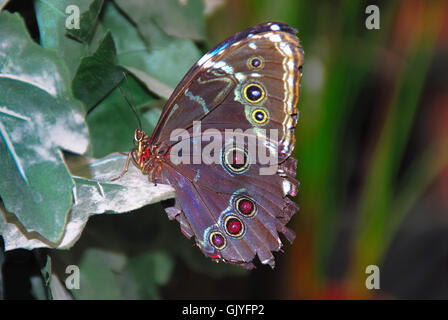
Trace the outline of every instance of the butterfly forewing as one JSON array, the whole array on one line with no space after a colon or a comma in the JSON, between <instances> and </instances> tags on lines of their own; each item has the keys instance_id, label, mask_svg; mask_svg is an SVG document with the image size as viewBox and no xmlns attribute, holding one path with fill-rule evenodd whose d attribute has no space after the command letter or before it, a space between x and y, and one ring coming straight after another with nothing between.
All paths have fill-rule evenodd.
<instances>
[{"instance_id":1,"label":"butterfly forewing","mask_svg":"<svg viewBox=\"0 0 448 320\"><path fill-rule=\"evenodd\" d=\"M294 29L285 24L266 23L247 30L223 42L200 59L187 74L178 86L164 108L160 121L155 131L154 144L169 143L171 133L174 128L190 128L195 120L200 121L204 130L208 128L240 128L244 130L250 128L273 129L279 130L279 141L282 153L289 156L294 146L294 129L297 119L296 105L299 97L300 69L303 62L303 53ZM260 100L256 99L257 92L261 95Z\"/></svg>"}]
</instances>

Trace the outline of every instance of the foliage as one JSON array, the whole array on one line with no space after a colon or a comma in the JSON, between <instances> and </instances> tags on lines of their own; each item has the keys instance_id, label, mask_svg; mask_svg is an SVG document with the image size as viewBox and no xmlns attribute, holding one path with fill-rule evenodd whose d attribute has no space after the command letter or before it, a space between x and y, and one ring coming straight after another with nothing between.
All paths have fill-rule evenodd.
<instances>
[{"instance_id":1,"label":"foliage","mask_svg":"<svg viewBox=\"0 0 448 320\"><path fill-rule=\"evenodd\" d=\"M446 34L443 23L446 19L447 5L440 2L410 1L375 2L355 1L316 2L288 0L280 1L253 1L246 2L246 12L240 13L238 18L232 17L232 26L234 30L266 19L284 21L296 27L305 51L301 96L299 103L300 116L296 130L297 139L295 153L298 160L298 180L302 183L297 197L301 209L294 221L297 238L290 252L290 271L284 278L289 290L288 298L371 298L375 293L365 288L366 265L385 265L392 246L400 231L411 233L416 231L402 228L410 214L425 196L438 197L432 188L448 165L446 130L430 140L422 130L433 107L431 99L424 100L424 91L447 90L434 88L427 75L439 51L439 65L434 72L442 77L441 60L446 62ZM387 283L406 283L415 290L420 285L425 292L428 285L422 277L431 277L431 270L419 270L416 265L411 266L402 264L395 267L399 270L406 269L420 277L392 280ZM368 30L365 26L366 6L375 3L380 11L380 30ZM210 26L215 34L221 35L220 25L225 25L234 9L230 4L216 19L216 24ZM431 214L428 210L418 210L420 220L429 223ZM446 288L439 293L434 287L435 293L447 298ZM423 292L414 292L414 297L427 297ZM447 126L441 118L441 126ZM387 296L390 292L381 291Z\"/></svg>"},{"instance_id":2,"label":"foliage","mask_svg":"<svg viewBox=\"0 0 448 320\"><path fill-rule=\"evenodd\" d=\"M142 120L144 131L151 132L157 121L163 100L201 54L193 40L204 40L204 21L202 0L190 1L187 6L180 6L177 1L154 1L143 10L139 9L142 3L122 1L82 0L75 2L80 10L80 29L71 29L65 26L71 12L65 10L74 1L63 0L59 1L37 0L34 5L40 40L38 44L30 37L22 17L4 10L0 12L0 195L3 203L0 209L0 231L6 250L39 248L70 249L79 239L90 216L105 213L125 213L174 196L173 188L163 185L153 186L133 165L125 176L117 181L110 182L123 171L126 157L113 152L130 150L134 131L137 123L134 115L125 102L123 93L130 99ZM69 250L64 254L80 257L77 261L84 272L81 290L72 292L74 297L84 299L130 298L150 299L159 298L158 287L167 283L171 276L176 256L187 259L187 253L154 246L130 256L127 248L135 247L137 243L127 243L119 252L81 245L82 250ZM53 251L53 264L48 263L42 272L45 286L51 298L52 278L56 273L59 253ZM161 207L153 207L147 215L161 214ZM46 292L39 288L38 281L33 280L33 292ZM127 68L135 71L123 80ZM169 23L174 13L176 17L175 24ZM223 268L232 272L233 267Z\"/></svg>"}]
</instances>

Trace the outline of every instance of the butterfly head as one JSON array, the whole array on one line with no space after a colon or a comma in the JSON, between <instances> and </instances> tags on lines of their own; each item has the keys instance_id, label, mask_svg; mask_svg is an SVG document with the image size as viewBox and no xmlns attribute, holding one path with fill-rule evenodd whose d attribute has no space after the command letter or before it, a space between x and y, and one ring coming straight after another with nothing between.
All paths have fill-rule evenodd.
<instances>
[{"instance_id":1,"label":"butterfly head","mask_svg":"<svg viewBox=\"0 0 448 320\"><path fill-rule=\"evenodd\" d=\"M147 168L149 163L153 159L152 153L151 146L149 142L149 136L141 129L137 128L134 133L134 142L135 148L131 152L131 158L133 162L137 167L143 171Z\"/></svg>"}]
</instances>

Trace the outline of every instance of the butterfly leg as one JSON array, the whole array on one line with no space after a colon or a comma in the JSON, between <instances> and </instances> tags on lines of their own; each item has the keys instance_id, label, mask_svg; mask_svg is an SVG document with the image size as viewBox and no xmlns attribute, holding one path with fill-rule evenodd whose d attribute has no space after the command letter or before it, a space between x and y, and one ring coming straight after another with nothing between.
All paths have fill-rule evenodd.
<instances>
[{"instance_id":1,"label":"butterfly leg","mask_svg":"<svg viewBox=\"0 0 448 320\"><path fill-rule=\"evenodd\" d=\"M160 175L162 167L160 166L156 166L156 172L154 180L155 185L157 185L157 183L159 180Z\"/></svg>"},{"instance_id":2,"label":"butterfly leg","mask_svg":"<svg viewBox=\"0 0 448 320\"><path fill-rule=\"evenodd\" d=\"M150 159L150 161L145 167L142 171L144 174L148 174L148 180L149 182L153 182L154 180L154 159ZM155 185L157 185L156 182Z\"/></svg>"},{"instance_id":3,"label":"butterfly leg","mask_svg":"<svg viewBox=\"0 0 448 320\"><path fill-rule=\"evenodd\" d=\"M152 163L151 161L151 166L153 169L151 170L149 175L148 178L149 181L154 183L155 186L157 186L158 181L159 183L159 178L158 178L160 175L162 167L159 165L155 165L154 160Z\"/></svg>"},{"instance_id":4,"label":"butterfly leg","mask_svg":"<svg viewBox=\"0 0 448 320\"><path fill-rule=\"evenodd\" d=\"M119 179L128 171L129 165L131 158L131 152L130 152L126 155L128 155L126 162L125 168L123 170L120 175L114 178L110 179L110 181L115 181Z\"/></svg>"},{"instance_id":5,"label":"butterfly leg","mask_svg":"<svg viewBox=\"0 0 448 320\"><path fill-rule=\"evenodd\" d=\"M157 182L155 176L156 176L155 171L156 170L152 170L149 177L148 178L149 181L154 183L154 186L157 186ZM158 170L158 168L155 169Z\"/></svg>"}]
</instances>

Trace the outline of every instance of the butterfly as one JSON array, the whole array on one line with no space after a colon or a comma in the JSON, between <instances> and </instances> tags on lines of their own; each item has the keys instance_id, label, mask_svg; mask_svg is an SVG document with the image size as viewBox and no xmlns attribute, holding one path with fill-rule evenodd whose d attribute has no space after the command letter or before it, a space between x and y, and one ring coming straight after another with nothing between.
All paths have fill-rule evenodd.
<instances>
[{"instance_id":1,"label":"butterfly","mask_svg":"<svg viewBox=\"0 0 448 320\"><path fill-rule=\"evenodd\" d=\"M129 152L125 168L120 177L127 171L130 161L146 175L150 182L169 184L173 186L176 192L175 205L165 208L169 219L179 221L182 233L189 238L194 237L196 244L204 254L214 260L237 264L249 269L254 267L253 260L257 255L262 264L275 265L273 253L282 249L279 231L292 243L296 234L285 226L298 209L297 205L289 196L295 197L299 184L295 178L297 162L291 155L294 148L294 131L298 116L297 106L299 95L304 53L296 35L297 31L285 23L277 22L268 22L254 26L236 34L218 45L203 56L186 74L174 91L164 107L159 120L151 136L147 135L141 128L135 129L134 140L135 148ZM266 166L253 148L254 144L265 149L266 154L275 155L276 162ZM209 149L208 161L201 159L201 153L192 153L190 147L205 151L212 140L214 144ZM173 139L173 132L177 130L183 134ZM261 174L262 168L271 169L269 174Z\"/></svg>"}]
</instances>

